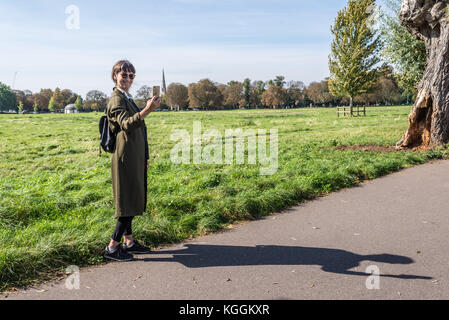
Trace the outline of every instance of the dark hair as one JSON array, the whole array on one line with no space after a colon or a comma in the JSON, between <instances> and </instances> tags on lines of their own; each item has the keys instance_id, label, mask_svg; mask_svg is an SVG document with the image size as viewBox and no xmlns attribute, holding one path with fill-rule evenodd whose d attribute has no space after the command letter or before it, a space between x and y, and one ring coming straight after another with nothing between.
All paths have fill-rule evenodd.
<instances>
[{"instance_id":1,"label":"dark hair","mask_svg":"<svg viewBox=\"0 0 449 320\"><path fill-rule=\"evenodd\" d=\"M115 81L114 77L115 76L122 71L136 73L136 71L134 67L130 61L126 60L120 60L113 66L112 73L112 79L114 83L116 83L116 79Z\"/></svg>"}]
</instances>

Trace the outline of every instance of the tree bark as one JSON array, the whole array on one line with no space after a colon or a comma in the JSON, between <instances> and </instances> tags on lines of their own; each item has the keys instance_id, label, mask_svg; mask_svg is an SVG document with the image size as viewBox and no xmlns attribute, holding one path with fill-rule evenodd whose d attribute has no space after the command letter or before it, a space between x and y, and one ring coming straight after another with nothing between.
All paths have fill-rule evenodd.
<instances>
[{"instance_id":1,"label":"tree bark","mask_svg":"<svg viewBox=\"0 0 449 320\"><path fill-rule=\"evenodd\" d=\"M418 92L416 100L409 116L409 126L402 138L397 144L397 148L414 148L418 147L424 150L447 144L449 140L449 17L447 16L448 4L447 0L402 0L400 19L412 34L425 42L427 54L427 65L422 79L418 85Z\"/></svg>"}]
</instances>

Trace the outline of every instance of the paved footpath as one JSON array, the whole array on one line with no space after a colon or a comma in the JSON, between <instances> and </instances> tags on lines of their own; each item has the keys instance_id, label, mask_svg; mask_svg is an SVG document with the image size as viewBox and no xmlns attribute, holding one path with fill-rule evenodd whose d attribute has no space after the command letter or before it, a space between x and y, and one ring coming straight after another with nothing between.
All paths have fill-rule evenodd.
<instances>
[{"instance_id":1,"label":"paved footpath","mask_svg":"<svg viewBox=\"0 0 449 320\"><path fill-rule=\"evenodd\" d=\"M405 170L307 202L266 218L238 225L223 232L198 238L188 242L155 250L151 255L135 255L136 261L124 263L110 263L101 266L82 268L79 275L80 290L68 290L64 280L9 294L7 299L228 299L449 299L449 200L449 161L436 161ZM376 270L381 274L377 280L373 274Z\"/></svg>"}]
</instances>

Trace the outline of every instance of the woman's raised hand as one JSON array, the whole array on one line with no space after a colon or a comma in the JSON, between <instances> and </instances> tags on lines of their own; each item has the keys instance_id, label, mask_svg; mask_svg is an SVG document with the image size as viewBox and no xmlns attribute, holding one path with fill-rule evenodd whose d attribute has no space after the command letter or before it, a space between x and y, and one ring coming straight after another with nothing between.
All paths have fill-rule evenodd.
<instances>
[{"instance_id":1,"label":"woman's raised hand","mask_svg":"<svg viewBox=\"0 0 449 320\"><path fill-rule=\"evenodd\" d=\"M158 96L154 96L153 98L147 101L146 109L147 109L151 112L155 110L160 107L161 101L160 97Z\"/></svg>"},{"instance_id":2,"label":"woman's raised hand","mask_svg":"<svg viewBox=\"0 0 449 320\"><path fill-rule=\"evenodd\" d=\"M150 113L160 107L161 102L161 98L158 96L154 96L154 97L147 101L147 104L145 108L140 112L141 118L142 120Z\"/></svg>"}]
</instances>

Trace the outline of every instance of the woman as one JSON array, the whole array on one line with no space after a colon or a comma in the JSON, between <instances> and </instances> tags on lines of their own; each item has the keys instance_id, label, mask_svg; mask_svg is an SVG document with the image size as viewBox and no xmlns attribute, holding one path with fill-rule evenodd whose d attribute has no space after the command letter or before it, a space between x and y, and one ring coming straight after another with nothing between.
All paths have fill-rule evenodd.
<instances>
[{"instance_id":1,"label":"woman","mask_svg":"<svg viewBox=\"0 0 449 320\"><path fill-rule=\"evenodd\" d=\"M135 68L128 60L121 60L114 65L112 72L112 79L115 83L112 96L107 108L107 115L109 123L117 134L116 147L111 160L112 179L115 210L115 216L118 220L109 245L105 248L104 257L108 259L119 261L129 261L133 259L132 253L147 253L151 250L132 238L132 221L134 217L142 215L146 208L148 155L147 131L144 120L149 114L160 106L160 97L156 96L147 102L146 107L140 110L132 100L129 91L135 77ZM124 236L124 244L120 245L121 237Z\"/></svg>"}]
</instances>

